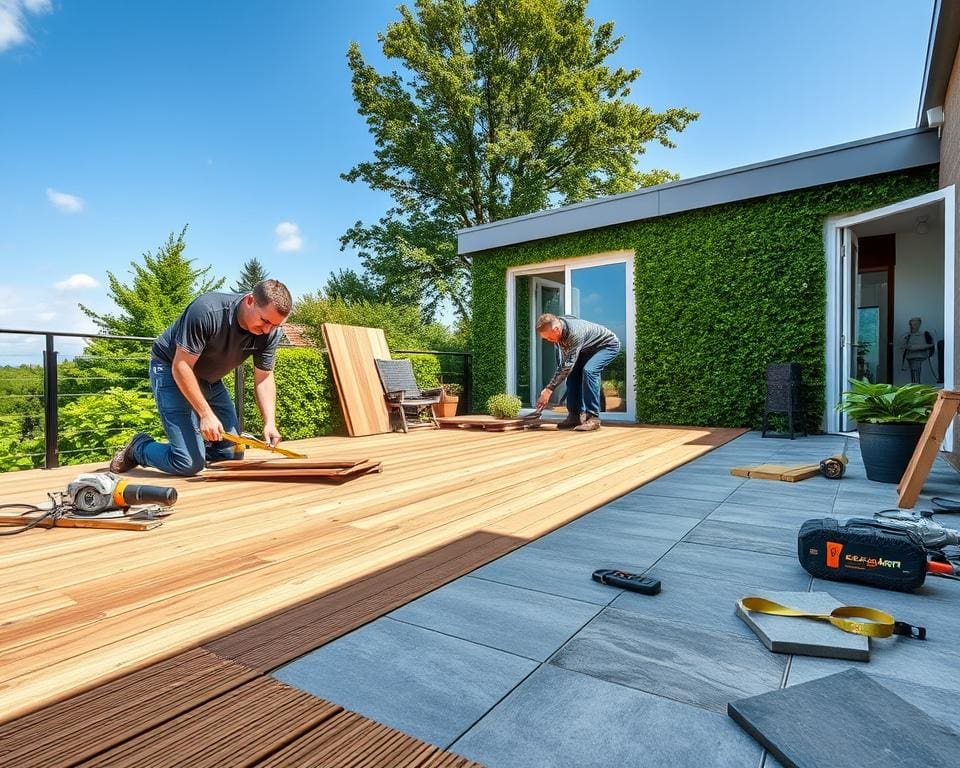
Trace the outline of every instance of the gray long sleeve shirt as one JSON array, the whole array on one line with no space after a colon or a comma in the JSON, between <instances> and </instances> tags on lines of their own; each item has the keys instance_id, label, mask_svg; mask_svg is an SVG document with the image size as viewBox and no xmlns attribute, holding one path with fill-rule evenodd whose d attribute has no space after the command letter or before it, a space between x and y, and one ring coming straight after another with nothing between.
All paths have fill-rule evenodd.
<instances>
[{"instance_id":1,"label":"gray long sleeve shirt","mask_svg":"<svg viewBox=\"0 0 960 768\"><path fill-rule=\"evenodd\" d=\"M559 317L564 326L557 348L559 353L559 367L545 388L553 390L567 378L575 365L580 354L615 345L619 347L620 341L613 332L604 326L570 316Z\"/></svg>"}]
</instances>

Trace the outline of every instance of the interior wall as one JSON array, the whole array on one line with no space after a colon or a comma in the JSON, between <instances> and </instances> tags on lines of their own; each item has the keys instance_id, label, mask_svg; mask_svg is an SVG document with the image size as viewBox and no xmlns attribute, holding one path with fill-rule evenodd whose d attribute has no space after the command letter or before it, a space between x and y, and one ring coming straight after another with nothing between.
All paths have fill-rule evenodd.
<instances>
[{"instance_id":1,"label":"interior wall","mask_svg":"<svg viewBox=\"0 0 960 768\"><path fill-rule=\"evenodd\" d=\"M933 335L934 343L944 338L943 265L943 231L932 227L926 234L921 235L914 232L905 232L896 234L896 263L894 281L894 305L893 348L894 360L893 371L895 384L910 383L909 369L902 370L904 336L909 332L909 320L913 317L920 317L922 321L921 331L928 331ZM936 381L928 366L924 365L922 383L935 385ZM932 359L933 369L938 372L936 352Z\"/></svg>"}]
</instances>

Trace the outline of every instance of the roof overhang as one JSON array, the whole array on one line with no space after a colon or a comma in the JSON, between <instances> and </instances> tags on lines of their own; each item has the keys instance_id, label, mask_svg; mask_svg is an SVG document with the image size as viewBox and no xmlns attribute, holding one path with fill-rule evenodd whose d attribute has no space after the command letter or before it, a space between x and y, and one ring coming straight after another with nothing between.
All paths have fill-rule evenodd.
<instances>
[{"instance_id":1,"label":"roof overhang","mask_svg":"<svg viewBox=\"0 0 960 768\"><path fill-rule=\"evenodd\" d=\"M935 0L931 23L925 68L917 119L917 126L921 128L928 127L927 110L939 106L943 106L960 39L960 3L950 0L945 3L941 0Z\"/></svg>"},{"instance_id":2,"label":"roof overhang","mask_svg":"<svg viewBox=\"0 0 960 768\"><path fill-rule=\"evenodd\" d=\"M733 202L939 163L940 146L936 130L915 128L899 132L843 144L680 181L477 226L458 231L458 253L465 254L546 238L621 224Z\"/></svg>"}]
</instances>

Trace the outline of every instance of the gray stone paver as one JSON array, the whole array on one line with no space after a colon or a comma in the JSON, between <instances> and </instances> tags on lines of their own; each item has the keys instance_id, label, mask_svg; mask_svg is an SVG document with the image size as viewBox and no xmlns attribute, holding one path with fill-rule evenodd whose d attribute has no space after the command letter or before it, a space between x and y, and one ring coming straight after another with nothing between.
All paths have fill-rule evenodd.
<instances>
[{"instance_id":1,"label":"gray stone paver","mask_svg":"<svg viewBox=\"0 0 960 768\"><path fill-rule=\"evenodd\" d=\"M951 706L960 688L960 583L932 577L912 595L813 579L797 563L795 547L797 527L807 518L865 516L896 505L896 487L866 480L856 440L826 435L782 441L750 433L511 553L280 670L279 678L493 768L519 766L702 765L779 768L722 710L725 696L736 699L738 689L762 693L855 666L952 728L960 729L960 708ZM751 593L825 590L842 602L887 610L897 618L928 626L928 642L899 638L871 642L870 663L772 654L734 613L735 600ZM814 463L845 448L850 458L845 478L837 482L818 477L795 484L737 478L728 473L733 465ZM654 597L598 585L589 574L600 566L642 572L662 580L663 591ZM960 499L960 474L939 459L916 508L928 508L932 494ZM960 528L959 514L938 516L944 524Z\"/></svg>"}]
</instances>

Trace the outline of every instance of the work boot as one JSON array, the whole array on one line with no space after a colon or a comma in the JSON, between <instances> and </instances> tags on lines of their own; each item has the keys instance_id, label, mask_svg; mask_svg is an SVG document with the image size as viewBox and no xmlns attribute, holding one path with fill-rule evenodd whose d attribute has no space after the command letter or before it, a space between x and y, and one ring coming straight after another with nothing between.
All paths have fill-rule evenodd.
<instances>
[{"instance_id":1,"label":"work boot","mask_svg":"<svg viewBox=\"0 0 960 768\"><path fill-rule=\"evenodd\" d=\"M147 435L144 433L136 433L124 447L116 452L110 462L109 467L110 471L119 474L127 472L140 465L133 455L133 447L138 438Z\"/></svg>"},{"instance_id":2,"label":"work boot","mask_svg":"<svg viewBox=\"0 0 960 768\"><path fill-rule=\"evenodd\" d=\"M557 429L563 430L570 429L574 429L579 427L581 423L581 414L577 413L569 413L563 421L557 424Z\"/></svg>"},{"instance_id":3,"label":"work boot","mask_svg":"<svg viewBox=\"0 0 960 768\"><path fill-rule=\"evenodd\" d=\"M599 417L590 413L580 425L575 427L575 431L579 431L584 432L597 430L601 427L601 423Z\"/></svg>"}]
</instances>

